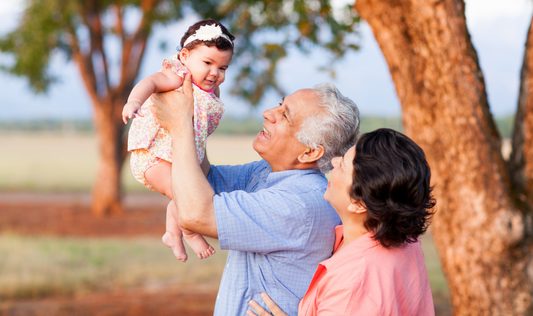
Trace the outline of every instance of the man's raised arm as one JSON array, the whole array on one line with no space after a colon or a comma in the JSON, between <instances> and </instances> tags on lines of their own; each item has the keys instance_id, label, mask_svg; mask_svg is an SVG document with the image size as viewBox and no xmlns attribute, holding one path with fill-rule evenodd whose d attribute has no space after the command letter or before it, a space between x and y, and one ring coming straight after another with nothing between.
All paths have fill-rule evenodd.
<instances>
[{"instance_id":1,"label":"man's raised arm","mask_svg":"<svg viewBox=\"0 0 533 316\"><path fill-rule=\"evenodd\" d=\"M177 207L180 225L184 228L203 235L217 238L218 236L213 204L214 191L206 178L209 168L209 163L206 156L202 165L198 164L196 149L194 138L193 122L194 102L191 78L188 74L183 84L183 93L172 91L153 95L152 100L154 104L152 111L161 125L169 131L172 137L173 143L172 184L173 200Z\"/></svg>"}]
</instances>

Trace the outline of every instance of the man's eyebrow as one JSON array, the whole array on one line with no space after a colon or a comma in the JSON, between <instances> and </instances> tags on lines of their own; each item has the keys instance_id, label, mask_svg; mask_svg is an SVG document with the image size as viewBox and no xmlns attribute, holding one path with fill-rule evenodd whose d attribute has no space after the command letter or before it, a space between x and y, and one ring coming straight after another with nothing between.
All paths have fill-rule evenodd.
<instances>
[{"instance_id":1,"label":"man's eyebrow","mask_svg":"<svg viewBox=\"0 0 533 316\"><path fill-rule=\"evenodd\" d=\"M286 105L285 104L285 109L286 117L289 118L290 121L291 113L289 107ZM282 104L283 102L285 98L285 96L282 100Z\"/></svg>"}]
</instances>

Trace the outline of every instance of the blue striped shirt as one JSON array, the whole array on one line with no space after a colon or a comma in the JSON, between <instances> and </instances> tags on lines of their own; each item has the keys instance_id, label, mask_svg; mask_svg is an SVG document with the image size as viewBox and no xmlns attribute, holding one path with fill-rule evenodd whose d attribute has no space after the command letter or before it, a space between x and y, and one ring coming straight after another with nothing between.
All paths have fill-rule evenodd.
<instances>
[{"instance_id":1,"label":"blue striped shirt","mask_svg":"<svg viewBox=\"0 0 533 316\"><path fill-rule=\"evenodd\" d=\"M313 169L274 172L265 160L237 166L212 166L207 178L215 191L214 207L220 247L229 251L217 298L214 314L219 316L244 315L249 308L248 302L252 299L266 308L260 296L261 291L268 293L284 312L290 315L297 315L298 303L305 293L319 262L331 256L335 238L334 227L340 224L340 219L335 211L323 197L327 184L327 178L317 170Z\"/></svg>"}]
</instances>

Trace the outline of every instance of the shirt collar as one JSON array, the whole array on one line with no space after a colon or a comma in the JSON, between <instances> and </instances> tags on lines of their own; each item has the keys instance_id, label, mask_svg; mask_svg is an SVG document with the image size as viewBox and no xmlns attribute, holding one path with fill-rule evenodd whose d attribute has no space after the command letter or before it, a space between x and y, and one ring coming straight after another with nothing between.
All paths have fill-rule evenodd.
<instances>
[{"instance_id":1,"label":"shirt collar","mask_svg":"<svg viewBox=\"0 0 533 316\"><path fill-rule=\"evenodd\" d=\"M336 255L335 253L342 244L344 240L343 235L343 225L338 225L340 226L335 227L336 241L335 239L334 253L335 255L321 263L323 265L327 268L331 266L347 260L352 260L356 257L363 257L366 251L379 245L379 241L373 239L374 232L369 232L363 235L354 241L347 245L340 251Z\"/></svg>"},{"instance_id":2,"label":"shirt collar","mask_svg":"<svg viewBox=\"0 0 533 316\"><path fill-rule=\"evenodd\" d=\"M315 174L324 176L319 170L315 168L305 169L295 169L276 172L273 172L271 167L268 163L265 171L266 173L266 183L268 187L275 185L283 181L295 176L300 176L308 174Z\"/></svg>"}]
</instances>

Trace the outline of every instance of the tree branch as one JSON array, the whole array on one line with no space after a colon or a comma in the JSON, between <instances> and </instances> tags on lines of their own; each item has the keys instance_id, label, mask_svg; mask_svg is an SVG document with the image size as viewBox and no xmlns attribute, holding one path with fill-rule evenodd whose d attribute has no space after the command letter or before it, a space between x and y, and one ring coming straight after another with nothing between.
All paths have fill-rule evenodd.
<instances>
[{"instance_id":1,"label":"tree branch","mask_svg":"<svg viewBox=\"0 0 533 316\"><path fill-rule=\"evenodd\" d=\"M79 41L77 37L76 32L72 24L69 22L67 26L68 27L68 31L72 39L71 45L70 46L72 50L73 54L73 58L77 65L79 69L82 79L89 94L90 95L94 105L102 103L98 96L96 77L93 64L92 59L90 54L86 55L82 53L80 48Z\"/></svg>"},{"instance_id":2,"label":"tree branch","mask_svg":"<svg viewBox=\"0 0 533 316\"><path fill-rule=\"evenodd\" d=\"M95 40L95 47L100 56L101 61L103 70L103 80L102 80L105 84L105 93L110 94L110 90L109 75L107 60L106 54L103 45L103 33L101 20L98 11L95 11L93 17L92 23L89 28L93 33L94 31L94 36L92 36Z\"/></svg>"},{"instance_id":3,"label":"tree branch","mask_svg":"<svg viewBox=\"0 0 533 316\"><path fill-rule=\"evenodd\" d=\"M152 22L151 16L155 7L159 0L146 0L141 3L141 10L143 11L143 15L135 33L124 41L123 47L121 71L121 79L117 89L119 94L125 90L130 90L139 72L140 66L145 49Z\"/></svg>"},{"instance_id":4,"label":"tree branch","mask_svg":"<svg viewBox=\"0 0 533 316\"><path fill-rule=\"evenodd\" d=\"M125 33L123 21L122 12L122 6L119 4L115 4L114 7L115 14L117 19L117 22L115 26L115 31L120 38L122 42L123 43L124 43L125 37Z\"/></svg>"},{"instance_id":5,"label":"tree branch","mask_svg":"<svg viewBox=\"0 0 533 316\"><path fill-rule=\"evenodd\" d=\"M99 91L101 87L97 86L98 94L102 96L109 95L110 90L107 61L103 46L103 42L102 27L96 2L91 1L87 1L83 8L82 17L89 31L90 39L90 51L89 56L99 58L101 62L102 71L98 71L95 67L94 63L92 63L94 72L98 83L104 84L104 91Z\"/></svg>"},{"instance_id":6,"label":"tree branch","mask_svg":"<svg viewBox=\"0 0 533 316\"><path fill-rule=\"evenodd\" d=\"M519 201L524 202L529 211L533 211L533 149L533 19L528 32L521 73L521 80L518 105L512 138L512 151L509 162L509 169L514 191Z\"/></svg>"}]
</instances>

